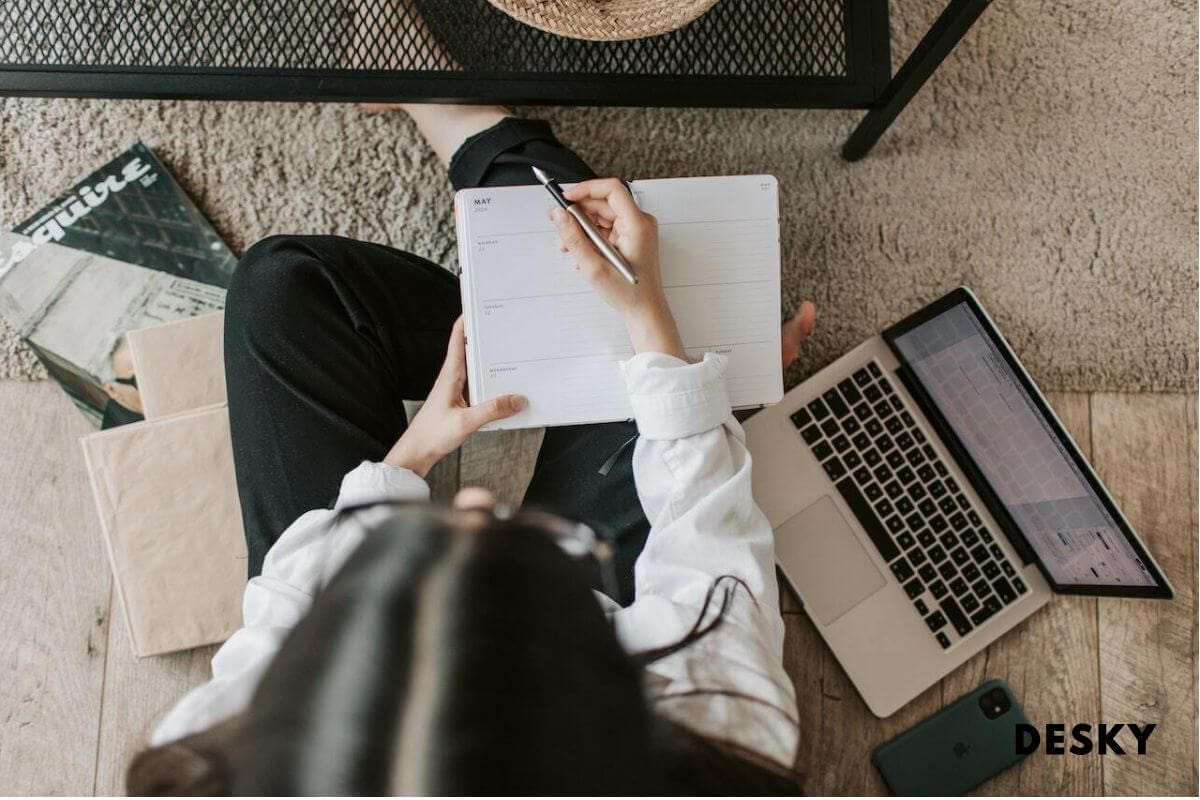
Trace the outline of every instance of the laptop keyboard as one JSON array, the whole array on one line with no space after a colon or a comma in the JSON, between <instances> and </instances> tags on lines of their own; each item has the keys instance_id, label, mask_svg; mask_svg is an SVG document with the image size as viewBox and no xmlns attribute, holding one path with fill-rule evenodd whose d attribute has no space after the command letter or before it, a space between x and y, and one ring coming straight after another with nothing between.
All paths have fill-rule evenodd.
<instances>
[{"instance_id":1,"label":"laptop keyboard","mask_svg":"<svg viewBox=\"0 0 1200 800\"><path fill-rule=\"evenodd\" d=\"M872 361L792 415L791 420L907 594L913 605L943 649L951 646L954 637L963 638L1027 591L1026 585L926 437L877 363Z\"/></svg>"}]
</instances>

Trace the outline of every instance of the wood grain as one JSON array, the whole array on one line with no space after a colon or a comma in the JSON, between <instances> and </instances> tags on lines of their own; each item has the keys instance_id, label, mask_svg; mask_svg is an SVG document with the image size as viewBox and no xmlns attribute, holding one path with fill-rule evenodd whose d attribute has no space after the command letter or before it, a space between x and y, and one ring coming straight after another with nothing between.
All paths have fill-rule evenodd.
<instances>
[{"instance_id":1,"label":"wood grain","mask_svg":"<svg viewBox=\"0 0 1200 800\"><path fill-rule=\"evenodd\" d=\"M807 617L799 610L783 614L785 628L784 667L794 684L797 698L797 717L799 725L799 737L795 768L805 775L804 789L807 794L820 794L823 777L821 765L829 746L821 734L823 714L822 681L823 656L826 646Z\"/></svg>"},{"instance_id":2,"label":"wood grain","mask_svg":"<svg viewBox=\"0 0 1200 800\"><path fill-rule=\"evenodd\" d=\"M938 710L942 704L942 686L936 684L894 715L881 720L871 713L797 601L784 591L787 600L784 607L785 635L784 665L796 689L800 738L795 768L805 775L805 792L816 795L878 795L887 793L885 785L870 761L870 754L874 748Z\"/></svg>"},{"instance_id":3,"label":"wood grain","mask_svg":"<svg viewBox=\"0 0 1200 800\"><path fill-rule=\"evenodd\" d=\"M1102 756L1104 791L1111 795L1197 795L1196 666L1196 518L1193 498L1196 457L1195 417L1187 410L1195 399L1179 395L1143 395L1095 394L1092 399L1092 437L1095 467L1175 588L1174 601L1103 599L1099 605L1099 651L1101 679L1101 719L1110 722L1154 722L1159 726L1149 741L1148 756Z\"/></svg>"},{"instance_id":4,"label":"wood grain","mask_svg":"<svg viewBox=\"0 0 1200 800\"><path fill-rule=\"evenodd\" d=\"M460 452L456 451L442 459L433 467L426 477L431 493L431 500L436 503L450 503L459 488L459 472Z\"/></svg>"},{"instance_id":5,"label":"wood grain","mask_svg":"<svg viewBox=\"0 0 1200 800\"><path fill-rule=\"evenodd\" d=\"M794 594L785 584L783 576L778 574L780 611L784 614L799 613L804 613L804 609L802 604Z\"/></svg>"},{"instance_id":6,"label":"wood grain","mask_svg":"<svg viewBox=\"0 0 1200 800\"><path fill-rule=\"evenodd\" d=\"M0 381L0 419L5 420L0 445L0 517L4 522L0 548L0 794L91 794L93 786L108 624L110 573L77 439L93 428L53 382Z\"/></svg>"},{"instance_id":7,"label":"wood grain","mask_svg":"<svg viewBox=\"0 0 1200 800\"><path fill-rule=\"evenodd\" d=\"M188 690L205 682L211 677L210 660L218 647L211 646L184 652L141 659L134 658L126 625L114 596L112 623L109 627L108 657L103 699L103 711L99 721L100 738L97 753L95 794L100 795L125 795L125 771L135 754L146 747L154 725Z\"/></svg>"},{"instance_id":8,"label":"wood grain","mask_svg":"<svg viewBox=\"0 0 1200 800\"><path fill-rule=\"evenodd\" d=\"M479 486L492 490L499 501L515 506L520 504L531 477L543 434L542 428L529 430L484 432L473 434L460 450L459 482L462 487Z\"/></svg>"},{"instance_id":9,"label":"wood grain","mask_svg":"<svg viewBox=\"0 0 1200 800\"><path fill-rule=\"evenodd\" d=\"M822 777L819 793L841 795L887 795L886 787L870 760L873 749L942 708L943 698L941 684L936 684L887 719L876 718L869 710L828 648L823 647L821 690L822 705L821 738L824 753L819 772ZM809 791L819 791L815 785Z\"/></svg>"},{"instance_id":10,"label":"wood grain","mask_svg":"<svg viewBox=\"0 0 1200 800\"><path fill-rule=\"evenodd\" d=\"M1097 614L1095 598L1055 596L1049 604L942 681L947 704L991 679L1006 679L1033 724L1071 720L1094 720L1099 718L1099 671L1097 661ZM1099 795L1103 790L1098 759L1054 757L1035 753L977 789L974 794L1001 795ZM1090 455L1091 441L1089 397L1085 394L1050 394L1048 400L1084 454Z\"/></svg>"}]
</instances>

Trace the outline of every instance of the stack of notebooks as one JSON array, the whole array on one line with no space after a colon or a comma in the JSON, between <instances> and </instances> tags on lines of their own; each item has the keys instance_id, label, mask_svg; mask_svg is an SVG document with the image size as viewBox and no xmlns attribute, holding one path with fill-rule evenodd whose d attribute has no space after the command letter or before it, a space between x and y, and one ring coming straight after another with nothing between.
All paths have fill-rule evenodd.
<instances>
[{"instance_id":1,"label":"stack of notebooks","mask_svg":"<svg viewBox=\"0 0 1200 800\"><path fill-rule=\"evenodd\" d=\"M81 442L120 601L136 656L145 657L223 641L241 625L241 600L246 578L247 558L234 475L221 352L223 314L218 312L128 333L146 420L87 435Z\"/></svg>"}]
</instances>

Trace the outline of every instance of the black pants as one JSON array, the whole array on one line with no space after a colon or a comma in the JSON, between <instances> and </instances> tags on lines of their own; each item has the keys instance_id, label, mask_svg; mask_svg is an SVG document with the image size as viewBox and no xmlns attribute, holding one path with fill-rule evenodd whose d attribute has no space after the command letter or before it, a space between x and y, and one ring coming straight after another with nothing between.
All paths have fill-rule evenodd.
<instances>
[{"instance_id":1,"label":"black pants","mask_svg":"<svg viewBox=\"0 0 1200 800\"><path fill-rule=\"evenodd\" d=\"M255 244L240 262L227 294L225 357L234 461L248 547L250 577L259 574L265 554L287 526L307 510L332 506L344 474L363 460L380 461L407 427L402 401L424 399L441 367L452 325L462 310L458 280L441 266L393 248L331 236L275 236ZM626 447L613 464L605 464L637 431L630 422L548 428L525 501L585 522L615 537L620 602L627 604L633 597L632 568L650 530L637 498L631 470L632 447ZM450 177L455 188L532 183L531 164L565 181L595 177L585 162L557 141L545 122L509 118L466 141L451 162Z\"/></svg>"}]
</instances>

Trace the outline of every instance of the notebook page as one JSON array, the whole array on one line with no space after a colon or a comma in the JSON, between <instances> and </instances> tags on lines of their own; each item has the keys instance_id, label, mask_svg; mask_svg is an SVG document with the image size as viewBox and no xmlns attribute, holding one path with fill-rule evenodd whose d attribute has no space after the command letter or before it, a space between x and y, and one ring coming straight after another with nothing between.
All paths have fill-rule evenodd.
<instances>
[{"instance_id":1,"label":"notebook page","mask_svg":"<svg viewBox=\"0 0 1200 800\"><path fill-rule=\"evenodd\" d=\"M469 384L473 404L506 392L524 394L530 402L520 414L489 427L514 428L622 420L632 415L618 363L634 355L620 316L599 298L573 268L573 258L559 251L558 236L546 215L554 201L541 186L462 190L455 198L467 325ZM779 355L780 263L776 180L770 176L713 177L636 181L632 189L640 206L658 218L664 287L688 354L696 359L709 351L728 356L727 383L735 407L776 403L782 395Z\"/></svg>"}]
</instances>

